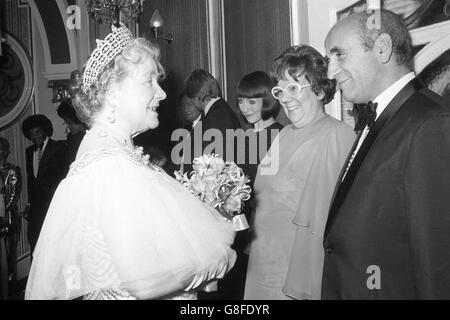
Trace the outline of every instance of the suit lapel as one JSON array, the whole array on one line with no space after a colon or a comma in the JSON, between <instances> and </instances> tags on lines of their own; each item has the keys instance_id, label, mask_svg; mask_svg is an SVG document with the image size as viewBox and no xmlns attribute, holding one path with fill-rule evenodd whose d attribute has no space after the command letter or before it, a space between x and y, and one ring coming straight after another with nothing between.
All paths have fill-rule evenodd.
<instances>
[{"instance_id":1,"label":"suit lapel","mask_svg":"<svg viewBox=\"0 0 450 320\"><path fill-rule=\"evenodd\" d=\"M335 217L346 197L361 166L363 161L382 129L389 124L389 123L395 115L412 95L423 87L422 83L418 80L414 79L407 84L394 98L388 105L384 111L377 120L361 145L344 179L341 183L343 173L350 158L347 159L346 165L344 167L337 184L337 188L331 206L325 230L325 234L327 234ZM350 157L355 149L353 149L349 156Z\"/></svg>"},{"instance_id":2,"label":"suit lapel","mask_svg":"<svg viewBox=\"0 0 450 320\"><path fill-rule=\"evenodd\" d=\"M335 199L340 186L342 182L343 178L344 175L347 170L348 164L355 150L356 149L360 139L363 132L363 130L361 130L358 134L345 162L343 167L342 168L337 181L332 198L331 204L333 203Z\"/></svg>"},{"instance_id":3,"label":"suit lapel","mask_svg":"<svg viewBox=\"0 0 450 320\"><path fill-rule=\"evenodd\" d=\"M215 108L217 108L220 104L221 98L213 103L209 109L207 114L205 115L203 111L202 115L202 119L200 119L204 122L205 120L209 120L212 117L214 117L214 112L213 112Z\"/></svg>"},{"instance_id":4,"label":"suit lapel","mask_svg":"<svg viewBox=\"0 0 450 320\"><path fill-rule=\"evenodd\" d=\"M202 110L201 115L200 121L203 122L205 118L204 110L203 112Z\"/></svg>"},{"instance_id":5,"label":"suit lapel","mask_svg":"<svg viewBox=\"0 0 450 320\"><path fill-rule=\"evenodd\" d=\"M27 175L27 179L31 180L35 179L34 173L33 160L33 149L32 147L28 147L26 150L26 161Z\"/></svg>"}]
</instances>

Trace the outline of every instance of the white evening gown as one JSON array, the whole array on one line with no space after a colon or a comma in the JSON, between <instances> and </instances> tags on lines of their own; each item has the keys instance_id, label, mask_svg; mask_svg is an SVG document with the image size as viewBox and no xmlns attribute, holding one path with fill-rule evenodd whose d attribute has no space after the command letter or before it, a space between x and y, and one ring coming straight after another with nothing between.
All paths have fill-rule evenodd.
<instances>
[{"instance_id":1,"label":"white evening gown","mask_svg":"<svg viewBox=\"0 0 450 320\"><path fill-rule=\"evenodd\" d=\"M60 184L53 198L36 247L26 289L26 299L70 299L81 297L92 299L135 299L133 292L144 290L156 293L155 299L162 287L172 286L181 290L172 292L168 298L196 298L191 293L206 281L223 277L235 262L235 253L230 247L234 238L234 230L231 224L223 220L216 212L193 197L175 180L157 168L146 165L138 155L124 148L118 147L85 153L71 165L70 173Z\"/></svg>"}]
</instances>

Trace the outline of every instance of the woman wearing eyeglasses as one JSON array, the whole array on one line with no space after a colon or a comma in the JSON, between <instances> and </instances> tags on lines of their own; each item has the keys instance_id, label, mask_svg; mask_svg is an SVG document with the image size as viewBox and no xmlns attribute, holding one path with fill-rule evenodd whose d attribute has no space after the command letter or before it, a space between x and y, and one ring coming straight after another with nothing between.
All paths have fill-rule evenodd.
<instances>
[{"instance_id":1,"label":"woman wearing eyeglasses","mask_svg":"<svg viewBox=\"0 0 450 320\"><path fill-rule=\"evenodd\" d=\"M266 157L272 161L278 160L279 170L271 175L263 171L262 165L266 159L259 166L254 186L257 205L254 226L255 237L251 245L245 292L245 299L320 299L320 292L324 252L322 243L324 230L333 191L345 160L355 139L355 135L350 126L327 115L323 106L333 98L335 91L335 81L327 79L327 62L314 48L307 46L293 46L273 61L272 74L277 81L277 86L272 89L272 94L280 103L292 124L285 127L279 134L279 148L274 147L275 141Z\"/></svg>"}]
</instances>

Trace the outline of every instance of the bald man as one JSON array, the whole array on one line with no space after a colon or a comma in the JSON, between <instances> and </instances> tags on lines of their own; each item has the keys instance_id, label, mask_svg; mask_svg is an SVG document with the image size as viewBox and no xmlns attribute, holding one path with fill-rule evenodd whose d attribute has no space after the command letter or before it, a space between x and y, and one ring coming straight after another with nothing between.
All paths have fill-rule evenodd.
<instances>
[{"instance_id":1,"label":"bald man","mask_svg":"<svg viewBox=\"0 0 450 320\"><path fill-rule=\"evenodd\" d=\"M366 116L361 116L362 130L341 173L330 210L324 237L325 256L322 285L322 299L450 299L450 107L440 97L423 86L415 77L410 36L401 18L389 11L383 11L358 13L338 22L329 32L325 42L326 52L329 59L328 76L337 81L346 100L358 104L367 104Z\"/></svg>"}]
</instances>

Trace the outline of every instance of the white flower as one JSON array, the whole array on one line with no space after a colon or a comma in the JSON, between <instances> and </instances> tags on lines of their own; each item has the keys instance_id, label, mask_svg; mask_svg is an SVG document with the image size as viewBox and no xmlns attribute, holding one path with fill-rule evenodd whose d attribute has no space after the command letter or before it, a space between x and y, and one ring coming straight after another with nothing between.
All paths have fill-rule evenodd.
<instances>
[{"instance_id":1,"label":"white flower","mask_svg":"<svg viewBox=\"0 0 450 320\"><path fill-rule=\"evenodd\" d=\"M176 179L188 190L202 201L210 206L215 208L228 219L232 219L235 214L240 212L242 207L242 203L250 198L251 188L246 184L249 180L244 174L242 170L233 162L224 162L223 159L214 154L212 155L204 155L194 159L193 166L194 170L188 178L187 173L175 172Z\"/></svg>"},{"instance_id":2,"label":"white flower","mask_svg":"<svg viewBox=\"0 0 450 320\"><path fill-rule=\"evenodd\" d=\"M225 163L222 158L218 157L219 156L212 154L214 155L204 155L193 160L193 168L196 173L201 177L206 176L216 175L216 174L220 173L225 165Z\"/></svg>"}]
</instances>

